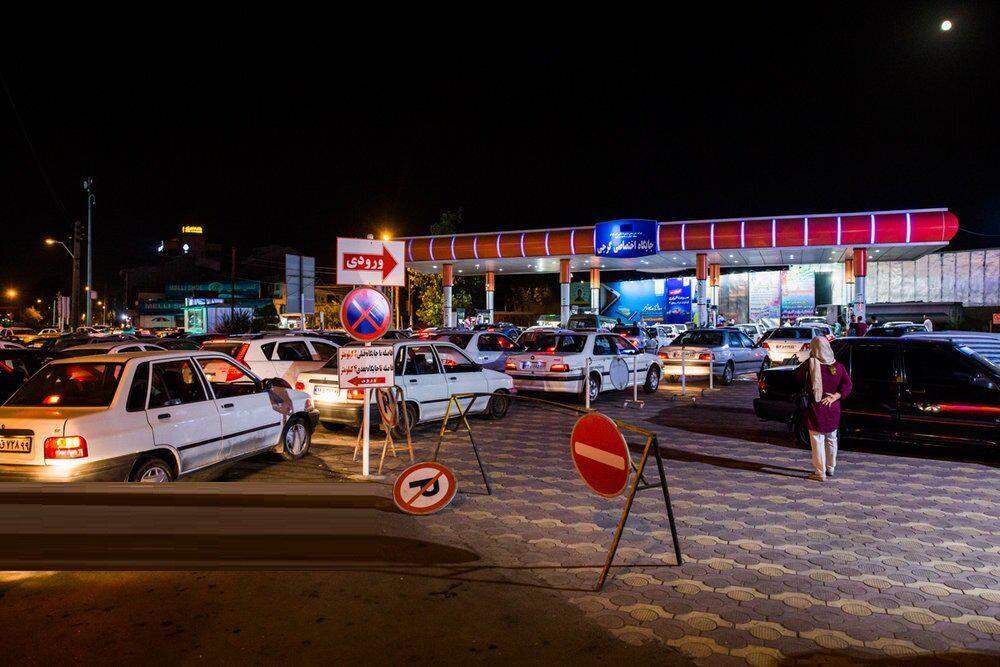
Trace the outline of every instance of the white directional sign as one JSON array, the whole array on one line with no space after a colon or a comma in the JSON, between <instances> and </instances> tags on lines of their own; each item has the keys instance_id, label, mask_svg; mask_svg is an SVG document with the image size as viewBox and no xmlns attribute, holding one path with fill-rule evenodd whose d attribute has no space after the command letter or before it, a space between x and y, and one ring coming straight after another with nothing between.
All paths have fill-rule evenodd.
<instances>
[{"instance_id":1,"label":"white directional sign","mask_svg":"<svg viewBox=\"0 0 1000 667\"><path fill-rule=\"evenodd\" d=\"M343 346L338 349L338 373L340 389L347 389L387 387L394 385L394 361L393 346Z\"/></svg>"},{"instance_id":2,"label":"white directional sign","mask_svg":"<svg viewBox=\"0 0 1000 667\"><path fill-rule=\"evenodd\" d=\"M365 239L337 238L337 283L343 285L404 286L404 263L405 243L401 241L386 241Z\"/></svg>"}]
</instances>

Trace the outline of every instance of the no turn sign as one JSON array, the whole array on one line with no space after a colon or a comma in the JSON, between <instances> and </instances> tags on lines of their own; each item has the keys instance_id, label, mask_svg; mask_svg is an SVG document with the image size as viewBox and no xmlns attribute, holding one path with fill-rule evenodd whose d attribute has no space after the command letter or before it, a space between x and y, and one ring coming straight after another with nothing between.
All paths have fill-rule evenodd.
<instances>
[{"instance_id":1,"label":"no turn sign","mask_svg":"<svg viewBox=\"0 0 1000 667\"><path fill-rule=\"evenodd\" d=\"M574 464L582 480L594 491L601 496L614 497L621 494L625 488L629 477L631 461L626 441L614 421L600 413L589 413L580 418L574 426L571 435L571 453Z\"/></svg>"},{"instance_id":2,"label":"no turn sign","mask_svg":"<svg viewBox=\"0 0 1000 667\"><path fill-rule=\"evenodd\" d=\"M401 511L411 514L424 515L434 513L447 505L455 495L457 488L455 477L451 470L436 462L417 463L402 472L393 486L393 498L396 505Z\"/></svg>"}]
</instances>

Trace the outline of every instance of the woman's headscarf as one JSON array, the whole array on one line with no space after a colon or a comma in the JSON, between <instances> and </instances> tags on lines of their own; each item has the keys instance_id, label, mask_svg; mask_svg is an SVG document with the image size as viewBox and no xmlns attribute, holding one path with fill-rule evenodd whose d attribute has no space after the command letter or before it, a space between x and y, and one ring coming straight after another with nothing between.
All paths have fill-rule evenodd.
<instances>
[{"instance_id":1,"label":"woman's headscarf","mask_svg":"<svg viewBox=\"0 0 1000 667\"><path fill-rule=\"evenodd\" d=\"M823 390L821 370L821 365L829 365L835 363L835 358L829 342L824 336L816 336L810 341L809 373L812 393L814 401L818 403L823 398Z\"/></svg>"}]
</instances>

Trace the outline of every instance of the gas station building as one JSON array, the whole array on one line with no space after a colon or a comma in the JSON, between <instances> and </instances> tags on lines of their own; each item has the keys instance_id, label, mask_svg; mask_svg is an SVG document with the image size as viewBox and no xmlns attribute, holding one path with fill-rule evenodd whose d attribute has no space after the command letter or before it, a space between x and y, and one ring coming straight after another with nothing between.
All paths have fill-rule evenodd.
<instances>
[{"instance_id":1,"label":"gas station building","mask_svg":"<svg viewBox=\"0 0 1000 667\"><path fill-rule=\"evenodd\" d=\"M580 303L579 294L571 301L572 274L584 274L590 283L588 311L616 315L623 320L711 323L713 311L741 321L814 314L817 304L844 306L844 314L865 316L871 262L910 262L919 267L923 259L925 283L929 278L926 257L947 246L958 230L958 218L945 208L922 209L680 221L623 219L581 227L405 238L407 268L426 273L440 273L443 281L445 326L456 325L452 302L452 286L457 275L485 275L487 320L494 321L495 275L558 273L560 288L560 320L565 324L571 313L571 303ZM649 281L602 285L602 274L617 270L649 274ZM650 298L627 301L630 290L648 292L660 305L650 306ZM694 278L680 277L694 269ZM937 280L942 281L940 261Z\"/></svg>"}]
</instances>

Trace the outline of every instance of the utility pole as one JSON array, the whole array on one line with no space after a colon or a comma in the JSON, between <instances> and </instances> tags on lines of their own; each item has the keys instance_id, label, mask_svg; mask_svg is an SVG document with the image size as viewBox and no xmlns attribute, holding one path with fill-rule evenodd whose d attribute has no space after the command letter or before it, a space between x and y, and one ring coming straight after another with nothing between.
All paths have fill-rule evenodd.
<instances>
[{"instance_id":1,"label":"utility pole","mask_svg":"<svg viewBox=\"0 0 1000 667\"><path fill-rule=\"evenodd\" d=\"M87 195L87 275L86 316L86 325L90 327L92 320L92 311L91 296L93 287L92 280L92 210L95 199L93 191L93 179L89 177L83 180L83 188Z\"/></svg>"},{"instance_id":2,"label":"utility pole","mask_svg":"<svg viewBox=\"0 0 1000 667\"><path fill-rule=\"evenodd\" d=\"M230 320L232 323L235 312L235 307L236 293L235 286L236 280L235 276L236 270L236 250L235 246L231 246L231 287L230 310Z\"/></svg>"},{"instance_id":3,"label":"utility pole","mask_svg":"<svg viewBox=\"0 0 1000 667\"><path fill-rule=\"evenodd\" d=\"M73 231L72 273L71 280L71 287L70 330L73 331L79 325L81 292L80 287L80 251L82 228L80 221L75 221Z\"/></svg>"}]
</instances>

